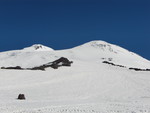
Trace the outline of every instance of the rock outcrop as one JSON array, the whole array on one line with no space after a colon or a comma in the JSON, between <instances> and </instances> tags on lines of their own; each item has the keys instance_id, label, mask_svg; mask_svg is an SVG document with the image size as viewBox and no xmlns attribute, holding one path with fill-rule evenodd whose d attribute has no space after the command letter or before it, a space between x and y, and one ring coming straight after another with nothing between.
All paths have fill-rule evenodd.
<instances>
[{"instance_id":1,"label":"rock outcrop","mask_svg":"<svg viewBox=\"0 0 150 113\"><path fill-rule=\"evenodd\" d=\"M46 64L40 65L42 66L38 66L31 68L21 68L20 66L12 67L1 67L1 69L11 69L24 70L43 70L44 72L45 68L46 68L50 67L54 69L57 69L62 66L72 66L70 65L74 62L73 61L69 61L67 58L63 57L60 58L52 62L50 62Z\"/></svg>"},{"instance_id":2,"label":"rock outcrop","mask_svg":"<svg viewBox=\"0 0 150 113\"><path fill-rule=\"evenodd\" d=\"M25 100L26 99L24 94L19 94L17 99L21 100Z\"/></svg>"}]
</instances>

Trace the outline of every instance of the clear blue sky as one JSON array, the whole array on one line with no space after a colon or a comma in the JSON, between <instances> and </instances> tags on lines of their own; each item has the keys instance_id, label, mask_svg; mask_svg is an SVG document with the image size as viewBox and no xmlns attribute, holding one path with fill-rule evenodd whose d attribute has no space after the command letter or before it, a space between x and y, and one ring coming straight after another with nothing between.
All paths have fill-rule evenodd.
<instances>
[{"instance_id":1,"label":"clear blue sky","mask_svg":"<svg viewBox=\"0 0 150 113\"><path fill-rule=\"evenodd\" d=\"M84 43L93 40L103 40L115 44L119 45L129 50L137 53L150 60L150 13L150 0L88 0L0 0L0 51L19 49L39 43L56 49L61 49L70 48Z\"/></svg>"}]
</instances>

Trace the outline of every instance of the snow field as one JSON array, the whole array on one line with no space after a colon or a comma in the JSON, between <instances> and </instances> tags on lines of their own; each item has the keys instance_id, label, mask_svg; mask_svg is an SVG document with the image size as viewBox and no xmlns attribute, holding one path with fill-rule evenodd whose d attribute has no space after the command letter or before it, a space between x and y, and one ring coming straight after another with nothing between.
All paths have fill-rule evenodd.
<instances>
[{"instance_id":1,"label":"snow field","mask_svg":"<svg viewBox=\"0 0 150 113\"><path fill-rule=\"evenodd\" d=\"M134 53L128 51L118 46L113 45L106 42L100 41L93 41L74 48L65 50L54 50L50 48L40 45L35 45L21 50L5 52L0 53L0 67L5 66L20 66L26 68L37 66L53 61L61 57L65 57L74 62L71 67L61 67L58 69L47 68L46 71L20 70L6 70L0 69L0 113L150 113L150 72L137 72L133 70L129 70L128 67L146 68L150 68L150 62ZM126 66L127 68L116 67L114 66L102 63L104 61L109 61L114 63L120 65ZM16 99L20 93L25 94L26 100L21 101Z\"/></svg>"}]
</instances>

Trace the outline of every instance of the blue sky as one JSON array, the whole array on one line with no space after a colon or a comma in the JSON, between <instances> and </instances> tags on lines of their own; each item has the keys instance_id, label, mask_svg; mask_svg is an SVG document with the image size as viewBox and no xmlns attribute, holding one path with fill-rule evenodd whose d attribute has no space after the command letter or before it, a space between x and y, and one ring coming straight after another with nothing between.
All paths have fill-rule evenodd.
<instances>
[{"instance_id":1,"label":"blue sky","mask_svg":"<svg viewBox=\"0 0 150 113\"><path fill-rule=\"evenodd\" d=\"M19 49L36 44L42 44L53 48L54 49L62 49L69 48L94 40L103 40L123 47L129 50L137 53L148 59L150 59L149 45L150 41L150 0L0 0L0 51Z\"/></svg>"}]
</instances>

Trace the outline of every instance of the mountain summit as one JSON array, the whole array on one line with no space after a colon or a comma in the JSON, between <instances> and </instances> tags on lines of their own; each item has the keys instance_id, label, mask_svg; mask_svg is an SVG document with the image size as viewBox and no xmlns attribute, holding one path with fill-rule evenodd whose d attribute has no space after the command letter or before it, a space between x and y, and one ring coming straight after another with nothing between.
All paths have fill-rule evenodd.
<instances>
[{"instance_id":1,"label":"mountain summit","mask_svg":"<svg viewBox=\"0 0 150 113\"><path fill-rule=\"evenodd\" d=\"M53 49L43 45L39 44L35 44L30 47L25 48L22 50L29 51L53 51Z\"/></svg>"}]
</instances>

